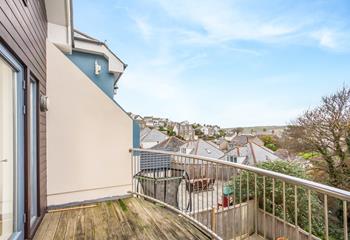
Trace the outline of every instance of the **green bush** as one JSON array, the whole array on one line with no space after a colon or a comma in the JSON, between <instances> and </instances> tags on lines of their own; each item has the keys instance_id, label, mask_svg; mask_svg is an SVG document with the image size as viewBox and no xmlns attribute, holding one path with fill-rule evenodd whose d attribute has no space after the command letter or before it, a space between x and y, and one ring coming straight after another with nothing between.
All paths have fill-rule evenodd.
<instances>
[{"instance_id":1,"label":"green bush","mask_svg":"<svg viewBox=\"0 0 350 240\"><path fill-rule=\"evenodd\" d=\"M240 197L242 201L247 201L247 181L249 184L249 199L254 198L254 174L243 171L238 175L231 179L229 186L235 194L236 203L240 203ZM288 162L281 160L277 160L275 161L270 161L259 164L257 167L305 179L308 179L305 169L301 166L297 164ZM322 205L317 193L311 191L312 219L312 234L322 238L324 230L323 217ZM308 190L302 187L297 187L298 221L298 225L307 232L309 227L308 216ZM294 224L295 218L295 214L294 207L295 201L294 197L295 191L294 185L285 183L285 195L286 215L286 219L289 223ZM283 220L283 182L275 179L275 215ZM271 177L265 177L265 207L267 212L272 213L273 205L272 197L273 181ZM263 199L264 194L263 189L263 184L264 180L262 176L257 176L257 191L259 208L263 209L264 202ZM240 190L240 181L241 183L241 193Z\"/></svg>"},{"instance_id":2,"label":"green bush","mask_svg":"<svg viewBox=\"0 0 350 240\"><path fill-rule=\"evenodd\" d=\"M270 144L266 144L265 147L266 147L273 151L277 151L277 149L278 149L276 145L272 143L268 143Z\"/></svg>"}]
</instances>

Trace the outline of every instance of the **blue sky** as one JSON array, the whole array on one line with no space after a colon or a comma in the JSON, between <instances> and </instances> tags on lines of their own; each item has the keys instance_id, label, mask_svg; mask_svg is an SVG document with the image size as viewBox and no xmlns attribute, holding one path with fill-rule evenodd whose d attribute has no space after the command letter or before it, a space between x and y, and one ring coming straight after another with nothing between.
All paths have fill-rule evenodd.
<instances>
[{"instance_id":1,"label":"blue sky","mask_svg":"<svg viewBox=\"0 0 350 240\"><path fill-rule=\"evenodd\" d=\"M111 49L129 65L119 84L120 88L116 99L126 110L145 115L154 115L180 121L185 120L202 123L215 124L225 127L240 126L286 124L305 110L318 104L322 96L327 95L346 84L350 84L350 0L271 0L267 1L255 0L190 0L74 0L74 27L101 40L106 40Z\"/></svg>"}]
</instances>

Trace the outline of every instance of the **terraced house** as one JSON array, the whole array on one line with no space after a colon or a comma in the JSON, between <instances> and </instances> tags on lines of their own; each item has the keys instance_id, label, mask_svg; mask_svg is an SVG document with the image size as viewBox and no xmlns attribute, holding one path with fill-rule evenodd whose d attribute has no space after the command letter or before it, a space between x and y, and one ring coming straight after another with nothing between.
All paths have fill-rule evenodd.
<instances>
[{"instance_id":1,"label":"terraced house","mask_svg":"<svg viewBox=\"0 0 350 240\"><path fill-rule=\"evenodd\" d=\"M328 200L337 201L342 210L336 237L348 240L348 204L350 200L350 192L309 181L249 166L202 156L151 149L139 149L139 127L129 116L118 103L118 86L127 65L103 42L73 28L72 0L0 0L0 7L0 221L0 239L213 239L274 239L281 237L292 239L341 239L333 236ZM322 202L322 211L314 209ZM321 214L323 218L315 218L314 214ZM316 206L314 199L321 199Z\"/></svg>"}]
</instances>

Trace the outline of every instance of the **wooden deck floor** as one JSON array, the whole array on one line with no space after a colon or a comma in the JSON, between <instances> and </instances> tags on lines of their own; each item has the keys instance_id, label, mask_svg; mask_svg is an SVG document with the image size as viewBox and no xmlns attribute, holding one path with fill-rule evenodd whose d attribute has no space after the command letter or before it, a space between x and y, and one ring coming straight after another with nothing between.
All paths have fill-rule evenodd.
<instances>
[{"instance_id":1,"label":"wooden deck floor","mask_svg":"<svg viewBox=\"0 0 350 240\"><path fill-rule=\"evenodd\" d=\"M94 206L80 209L68 210L47 213L44 218L34 238L35 240L82 239L86 240L91 239L126 239L181 239L210 239L209 237L192 225L189 221L173 212L147 201L136 198L129 198L123 200L103 202Z\"/></svg>"}]
</instances>

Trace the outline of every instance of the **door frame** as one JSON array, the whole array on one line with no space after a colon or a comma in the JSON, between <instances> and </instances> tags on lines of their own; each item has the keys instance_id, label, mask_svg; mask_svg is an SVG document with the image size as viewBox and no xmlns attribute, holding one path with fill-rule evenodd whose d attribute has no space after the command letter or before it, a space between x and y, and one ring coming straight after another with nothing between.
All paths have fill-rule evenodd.
<instances>
[{"instance_id":1,"label":"door frame","mask_svg":"<svg viewBox=\"0 0 350 240\"><path fill-rule=\"evenodd\" d=\"M24 190L24 182L25 174L24 170L25 154L25 119L24 115L25 113L24 84L25 80L24 67L4 45L0 41L0 57L4 60L15 70L16 74L16 91L15 95L17 103L16 110L15 136L16 142L15 141L16 148L15 155L16 163L15 170L16 168L15 183L14 199L15 211L14 232L11 239L24 239L24 224L25 218L24 201L25 197Z\"/></svg>"},{"instance_id":2,"label":"door frame","mask_svg":"<svg viewBox=\"0 0 350 240\"><path fill-rule=\"evenodd\" d=\"M43 217L43 213L41 209L40 198L41 191L40 186L40 133L40 93L39 82L35 76L28 71L27 74L25 95L27 111L25 121L25 147L26 159L24 167L25 175L25 213L26 218L25 223L25 238L32 239ZM33 223L31 220L31 193L32 195L31 182L30 166L32 157L31 154L32 141L31 135L32 131L31 127L32 113L35 114L36 122L36 130L34 133L36 136L36 149L35 149L37 157L36 161L37 181L37 186L36 184L37 192L37 217ZM32 109L29 109L31 104L30 104L32 92L31 91L31 82L35 82L36 88L36 101L37 107L36 112L32 112Z\"/></svg>"}]
</instances>

